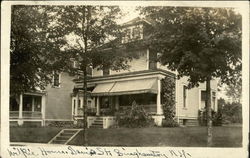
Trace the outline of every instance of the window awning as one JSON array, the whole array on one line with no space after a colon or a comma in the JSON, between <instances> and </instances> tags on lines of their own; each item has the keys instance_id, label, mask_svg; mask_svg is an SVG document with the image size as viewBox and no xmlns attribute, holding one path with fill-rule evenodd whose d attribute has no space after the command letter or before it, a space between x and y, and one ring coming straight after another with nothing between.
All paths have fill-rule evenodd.
<instances>
[{"instance_id":1,"label":"window awning","mask_svg":"<svg viewBox=\"0 0 250 158\"><path fill-rule=\"evenodd\" d=\"M91 94L93 96L107 96L109 92L114 85L115 83L113 82L111 83L106 83L98 84L93 90Z\"/></svg>"},{"instance_id":2,"label":"window awning","mask_svg":"<svg viewBox=\"0 0 250 158\"><path fill-rule=\"evenodd\" d=\"M153 93L157 94L157 79L155 78L151 78L147 79L143 79L135 80L123 81L108 83L98 84L92 92L92 96L108 96L119 95L134 94L149 93Z\"/></svg>"}]
</instances>

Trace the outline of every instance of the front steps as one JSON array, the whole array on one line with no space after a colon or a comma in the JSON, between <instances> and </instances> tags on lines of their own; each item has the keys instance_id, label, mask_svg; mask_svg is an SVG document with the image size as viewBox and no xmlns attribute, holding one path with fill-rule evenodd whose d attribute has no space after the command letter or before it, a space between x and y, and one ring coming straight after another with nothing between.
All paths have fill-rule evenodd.
<instances>
[{"instance_id":1,"label":"front steps","mask_svg":"<svg viewBox=\"0 0 250 158\"><path fill-rule=\"evenodd\" d=\"M81 130L82 129L64 129L62 130L54 137L47 143L49 144L66 144L70 142Z\"/></svg>"},{"instance_id":2,"label":"front steps","mask_svg":"<svg viewBox=\"0 0 250 158\"><path fill-rule=\"evenodd\" d=\"M101 117L97 117L94 121L90 126L89 128L103 128L103 118Z\"/></svg>"}]
</instances>

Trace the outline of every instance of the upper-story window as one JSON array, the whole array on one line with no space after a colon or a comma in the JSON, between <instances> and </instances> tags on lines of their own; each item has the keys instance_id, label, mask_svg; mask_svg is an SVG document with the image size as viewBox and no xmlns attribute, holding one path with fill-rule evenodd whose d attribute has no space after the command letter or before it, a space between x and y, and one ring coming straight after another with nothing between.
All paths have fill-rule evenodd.
<instances>
[{"instance_id":1,"label":"upper-story window","mask_svg":"<svg viewBox=\"0 0 250 158\"><path fill-rule=\"evenodd\" d=\"M131 41L138 40L143 38L143 30L142 25L137 25L135 26L131 26L123 30L124 32L124 34L122 38L122 43L126 43Z\"/></svg>"},{"instance_id":2,"label":"upper-story window","mask_svg":"<svg viewBox=\"0 0 250 158\"><path fill-rule=\"evenodd\" d=\"M135 39L141 39L141 34L142 34L141 30L143 30L139 27L134 27L132 31L132 38Z\"/></svg>"},{"instance_id":3,"label":"upper-story window","mask_svg":"<svg viewBox=\"0 0 250 158\"><path fill-rule=\"evenodd\" d=\"M108 67L107 66L103 66L103 76L110 75L110 72Z\"/></svg>"},{"instance_id":4,"label":"upper-story window","mask_svg":"<svg viewBox=\"0 0 250 158\"><path fill-rule=\"evenodd\" d=\"M60 87L60 74L58 73L54 73L53 76L53 82L52 83L53 87Z\"/></svg>"}]
</instances>

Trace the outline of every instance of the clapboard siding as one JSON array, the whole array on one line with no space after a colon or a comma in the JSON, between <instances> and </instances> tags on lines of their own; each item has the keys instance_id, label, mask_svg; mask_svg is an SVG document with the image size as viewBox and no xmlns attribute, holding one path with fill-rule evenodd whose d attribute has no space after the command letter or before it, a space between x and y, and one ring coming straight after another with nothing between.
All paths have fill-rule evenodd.
<instances>
[{"instance_id":1,"label":"clapboard siding","mask_svg":"<svg viewBox=\"0 0 250 158\"><path fill-rule=\"evenodd\" d=\"M138 53L139 54L139 58L136 58L131 61L128 62L129 67L130 66L128 70L122 70L114 71L110 70L110 75L116 74L120 74L130 72L140 71L144 70L148 70L148 59L147 50L145 49L146 50L141 50L134 53ZM102 76L103 74L102 70L98 70L96 67L94 70L93 68L93 75L91 76L95 77L98 76Z\"/></svg>"},{"instance_id":2,"label":"clapboard siding","mask_svg":"<svg viewBox=\"0 0 250 158\"><path fill-rule=\"evenodd\" d=\"M62 73L61 76L61 81L60 88L52 88L52 86L51 85L47 86L46 90L47 90L46 104L45 113L45 119L61 119L65 120L69 119L70 120L72 116L71 98L70 93L71 95L74 86L74 82L72 81L73 77L70 76L66 73Z\"/></svg>"},{"instance_id":3,"label":"clapboard siding","mask_svg":"<svg viewBox=\"0 0 250 158\"><path fill-rule=\"evenodd\" d=\"M190 117L194 117L196 118L198 117L198 113L200 101L200 91L201 89L205 89L206 84L204 83L202 83L198 86L200 87L196 87L187 90L187 104L185 109L184 107L183 90L183 86L188 84L187 77L180 78L182 79L177 80L177 101L176 105L178 106L178 110L177 112L178 116L186 118ZM211 89L216 92L217 88L217 80L212 80L211 83ZM217 109L217 105L216 107L215 111Z\"/></svg>"}]
</instances>

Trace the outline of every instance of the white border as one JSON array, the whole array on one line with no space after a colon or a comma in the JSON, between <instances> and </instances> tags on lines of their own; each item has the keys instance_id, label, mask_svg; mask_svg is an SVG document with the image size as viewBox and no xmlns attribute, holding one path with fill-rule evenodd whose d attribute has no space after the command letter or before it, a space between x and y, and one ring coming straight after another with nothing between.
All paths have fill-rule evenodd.
<instances>
[{"instance_id":1,"label":"white border","mask_svg":"<svg viewBox=\"0 0 250 158\"><path fill-rule=\"evenodd\" d=\"M59 5L80 5L84 4L93 5L99 4L100 5L109 5L140 6L150 5L153 6L165 5L170 6L183 6L206 7L231 7L238 8L242 15L243 19L243 36L242 49L243 55L242 59L243 63L243 72L242 70L243 78L243 113L243 148L191 148L183 147L179 148L169 147L154 147L153 149L165 150L172 149L183 149L187 151L192 154L192 157L207 157L211 158L220 157L230 157L235 158L240 157L242 158L247 157L248 152L247 152L249 124L248 116L249 108L249 52L249 3L246 1L201 1L160 1L110 1L112 2L104 1L83 1L85 2L77 1L35 1L20 1L16 2L6 1L2 3L1 10L2 20L1 27L3 31L1 31L2 34L1 39L2 43L1 44L1 97L5 99L1 99L1 143L0 147L1 151L1 156L6 158L8 154L6 149L9 145L9 120L8 122L9 114L8 110L9 100L9 63L10 55L9 57L10 31L10 6L14 4L37 5L52 5L50 4ZM146 147L144 148L140 148L140 150L149 150L153 147L148 148ZM126 149L131 150L134 148L127 148ZM59 149L65 148L61 146ZM61 158L65 156L60 155Z\"/></svg>"}]
</instances>

